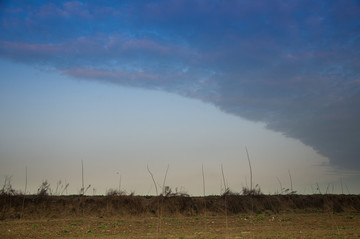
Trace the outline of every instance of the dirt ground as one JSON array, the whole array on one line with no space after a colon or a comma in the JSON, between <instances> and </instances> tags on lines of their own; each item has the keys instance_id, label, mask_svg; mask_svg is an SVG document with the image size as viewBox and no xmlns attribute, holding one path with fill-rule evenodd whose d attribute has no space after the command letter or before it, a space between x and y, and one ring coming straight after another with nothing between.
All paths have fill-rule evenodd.
<instances>
[{"instance_id":1,"label":"dirt ground","mask_svg":"<svg viewBox=\"0 0 360 239\"><path fill-rule=\"evenodd\" d=\"M360 215L359 211L338 213L322 212L290 212L274 214L266 211L259 214L239 214L226 217L222 215L220 216L189 216L161 217L160 221L158 217L142 216L110 217L78 217L46 219L7 219L0 221L0 238L114 238L175 238L179 239L190 238L204 238L208 239L213 238L360 238Z\"/></svg>"},{"instance_id":2,"label":"dirt ground","mask_svg":"<svg viewBox=\"0 0 360 239\"><path fill-rule=\"evenodd\" d=\"M225 196L190 197L182 195L178 196L134 196L130 195L120 196L81 196L77 195L67 196L13 195L0 195L0 239L11 238L154 238L174 238L178 239L193 238L300 238L360 238L360 195L257 195L251 196L230 194Z\"/></svg>"}]
</instances>

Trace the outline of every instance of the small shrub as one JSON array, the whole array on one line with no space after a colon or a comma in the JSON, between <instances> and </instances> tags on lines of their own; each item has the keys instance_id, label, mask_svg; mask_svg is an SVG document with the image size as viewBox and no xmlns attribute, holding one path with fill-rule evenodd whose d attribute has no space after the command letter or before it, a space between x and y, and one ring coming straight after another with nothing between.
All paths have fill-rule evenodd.
<instances>
[{"instance_id":1,"label":"small shrub","mask_svg":"<svg viewBox=\"0 0 360 239\"><path fill-rule=\"evenodd\" d=\"M11 180L11 176L5 176L5 179L3 187L0 191L0 195L15 195L17 194L16 190L12 188Z\"/></svg>"},{"instance_id":2,"label":"small shrub","mask_svg":"<svg viewBox=\"0 0 360 239\"><path fill-rule=\"evenodd\" d=\"M122 196L126 195L126 192L121 190L115 189L109 189L106 194L108 196Z\"/></svg>"},{"instance_id":3,"label":"small shrub","mask_svg":"<svg viewBox=\"0 0 360 239\"><path fill-rule=\"evenodd\" d=\"M235 196L240 195L238 193L231 191L231 189L230 188L226 188L225 192L221 195L222 197L225 196Z\"/></svg>"},{"instance_id":4,"label":"small shrub","mask_svg":"<svg viewBox=\"0 0 360 239\"><path fill-rule=\"evenodd\" d=\"M79 191L80 196L81 195L85 195L88 190L91 186L91 184L89 184L86 188L82 187Z\"/></svg>"},{"instance_id":5,"label":"small shrub","mask_svg":"<svg viewBox=\"0 0 360 239\"><path fill-rule=\"evenodd\" d=\"M38 193L36 193L40 196L45 196L49 195L50 188L50 184L49 184L46 179L45 182L44 180L38 189Z\"/></svg>"},{"instance_id":6,"label":"small shrub","mask_svg":"<svg viewBox=\"0 0 360 239\"><path fill-rule=\"evenodd\" d=\"M242 190L242 194L245 195L260 195L264 194L262 193L260 188L258 184L254 187L256 188L250 189L246 187L243 187Z\"/></svg>"}]
</instances>

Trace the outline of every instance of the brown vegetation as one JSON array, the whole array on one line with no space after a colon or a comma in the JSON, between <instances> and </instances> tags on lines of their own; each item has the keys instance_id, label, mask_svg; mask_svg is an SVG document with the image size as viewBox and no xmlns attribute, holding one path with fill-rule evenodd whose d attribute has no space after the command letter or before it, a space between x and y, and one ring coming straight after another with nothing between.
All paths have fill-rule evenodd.
<instances>
[{"instance_id":1,"label":"brown vegetation","mask_svg":"<svg viewBox=\"0 0 360 239\"><path fill-rule=\"evenodd\" d=\"M97 238L202 238L206 239L223 238L356 238L360 236L360 195L238 195L228 191L223 196L190 197L185 195L175 195L170 193L166 196L142 196L111 194L107 196L73 196L25 195L4 194L0 195L0 238ZM227 206L223 207L226 199Z\"/></svg>"},{"instance_id":2,"label":"brown vegetation","mask_svg":"<svg viewBox=\"0 0 360 239\"><path fill-rule=\"evenodd\" d=\"M225 196L227 201L226 213L233 215L241 213L256 213L266 211L274 213L291 210L300 210L304 212L314 210L328 212L360 211L360 195L251 195L236 195L229 193L221 196L191 197L182 195L170 196L145 196L123 195L119 196L115 195L105 196L59 196L37 195L0 195L0 219L7 219L26 218L24 219L79 217L84 215L97 217L135 215L158 215L158 203L161 199L161 211L162 217L171 216L192 216L208 214L209 215L221 215L225 214L224 204Z\"/></svg>"}]
</instances>

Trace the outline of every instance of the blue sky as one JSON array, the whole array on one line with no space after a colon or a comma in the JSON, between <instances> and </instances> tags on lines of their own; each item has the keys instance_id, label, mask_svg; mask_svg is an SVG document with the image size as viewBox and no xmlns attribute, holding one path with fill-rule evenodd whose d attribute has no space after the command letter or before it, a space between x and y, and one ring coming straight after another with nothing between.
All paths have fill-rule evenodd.
<instances>
[{"instance_id":1,"label":"blue sky","mask_svg":"<svg viewBox=\"0 0 360 239\"><path fill-rule=\"evenodd\" d=\"M30 169L32 191L46 178L54 185L57 180L68 180L74 193L78 190L80 161L85 161L88 182L101 193L117 185L118 177L121 173L126 190L141 193L154 193L146 169L147 163L156 173L159 183L169 163L169 185L197 194L201 192L201 164L208 170L208 193L220 193L220 164L224 165L230 186L236 191L249 184L245 147L249 148L257 174L256 181L267 192L273 192L279 187L277 177L287 183L289 170L296 181L299 192L311 193L311 184L332 185L339 191L339 180L345 180L351 192L357 188L360 166L360 128L360 59L359 55L360 21L360 2L355 1L204 1L193 1L58 1L5 1L0 4L0 67L2 74L0 85L1 134L0 139L0 176L11 175L16 186L23 185L25 165Z\"/></svg>"}]
</instances>

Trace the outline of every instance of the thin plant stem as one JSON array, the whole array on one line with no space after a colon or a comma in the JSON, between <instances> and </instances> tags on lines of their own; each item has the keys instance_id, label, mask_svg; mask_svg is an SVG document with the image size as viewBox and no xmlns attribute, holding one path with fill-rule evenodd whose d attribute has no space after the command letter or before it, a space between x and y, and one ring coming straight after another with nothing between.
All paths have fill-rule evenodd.
<instances>
[{"instance_id":1,"label":"thin plant stem","mask_svg":"<svg viewBox=\"0 0 360 239\"><path fill-rule=\"evenodd\" d=\"M252 212L254 211L254 206L252 196L254 194L252 186L253 184L253 180L252 169L249 155L247 147L245 147L247 155L248 163L249 163L250 175L250 198L251 202Z\"/></svg>"},{"instance_id":2,"label":"thin plant stem","mask_svg":"<svg viewBox=\"0 0 360 239\"><path fill-rule=\"evenodd\" d=\"M320 188L319 184L317 183L316 183L319 194L322 194Z\"/></svg>"},{"instance_id":3,"label":"thin plant stem","mask_svg":"<svg viewBox=\"0 0 360 239\"><path fill-rule=\"evenodd\" d=\"M81 192L83 196L84 194L85 189L84 186L84 173L83 164L83 160L81 160L82 172L82 185Z\"/></svg>"},{"instance_id":4,"label":"thin plant stem","mask_svg":"<svg viewBox=\"0 0 360 239\"><path fill-rule=\"evenodd\" d=\"M250 192L252 192L252 187L253 183L252 176L252 169L249 155L247 147L245 147L247 155L248 163L249 163L250 175Z\"/></svg>"},{"instance_id":5,"label":"thin plant stem","mask_svg":"<svg viewBox=\"0 0 360 239\"><path fill-rule=\"evenodd\" d=\"M293 192L293 188L292 179L290 172L290 170L288 170L288 172L290 180L290 184L291 188L290 186L291 190L291 194Z\"/></svg>"},{"instance_id":6,"label":"thin plant stem","mask_svg":"<svg viewBox=\"0 0 360 239\"><path fill-rule=\"evenodd\" d=\"M223 180L224 187L225 189L225 194L227 192L228 188L227 187L225 178L223 169L223 165L221 163L221 168Z\"/></svg>"},{"instance_id":7,"label":"thin plant stem","mask_svg":"<svg viewBox=\"0 0 360 239\"><path fill-rule=\"evenodd\" d=\"M281 182L278 177L276 177L278 182L279 182L280 188L280 194L282 194L283 188Z\"/></svg>"},{"instance_id":8,"label":"thin plant stem","mask_svg":"<svg viewBox=\"0 0 360 239\"><path fill-rule=\"evenodd\" d=\"M158 191L156 183L154 179L154 177L150 170L148 165L147 164L147 169L152 179L155 186L156 194L157 195L158 195Z\"/></svg>"},{"instance_id":9,"label":"thin plant stem","mask_svg":"<svg viewBox=\"0 0 360 239\"><path fill-rule=\"evenodd\" d=\"M160 235L161 220L160 209L160 200L158 197L158 221L157 234L158 239ZM157 186L153 175L149 168L148 164L147 167L147 169L152 179L155 186L156 194L156 196L159 196Z\"/></svg>"},{"instance_id":10,"label":"thin plant stem","mask_svg":"<svg viewBox=\"0 0 360 239\"><path fill-rule=\"evenodd\" d=\"M330 186L330 184L328 184L326 190L325 194L328 194L328 190Z\"/></svg>"},{"instance_id":11,"label":"thin plant stem","mask_svg":"<svg viewBox=\"0 0 360 239\"><path fill-rule=\"evenodd\" d=\"M203 190L204 202L205 208L204 210L205 214L205 218L207 213L206 211L207 207L206 209L206 205L205 190L205 183L204 168L202 163L202 171L203 185Z\"/></svg>"},{"instance_id":12,"label":"thin plant stem","mask_svg":"<svg viewBox=\"0 0 360 239\"><path fill-rule=\"evenodd\" d=\"M165 194L165 184L167 176L167 175L169 168L169 164L168 164L164 178L163 183L163 188L162 186L163 192L164 196Z\"/></svg>"},{"instance_id":13,"label":"thin plant stem","mask_svg":"<svg viewBox=\"0 0 360 239\"><path fill-rule=\"evenodd\" d=\"M121 193L121 184L122 176L120 174L119 181L119 193Z\"/></svg>"},{"instance_id":14,"label":"thin plant stem","mask_svg":"<svg viewBox=\"0 0 360 239\"><path fill-rule=\"evenodd\" d=\"M228 188L226 184L223 168L223 166L221 163L221 168L223 180L224 186L225 187L224 198L225 215L226 229L226 238L228 238L228 226L227 209L227 200Z\"/></svg>"},{"instance_id":15,"label":"thin plant stem","mask_svg":"<svg viewBox=\"0 0 360 239\"><path fill-rule=\"evenodd\" d=\"M202 171L203 185L203 195L205 198L205 183L204 168L202 163Z\"/></svg>"},{"instance_id":16,"label":"thin plant stem","mask_svg":"<svg viewBox=\"0 0 360 239\"><path fill-rule=\"evenodd\" d=\"M27 167L25 167L25 187L23 200L22 205L22 214L21 212L22 216L23 218L24 211L24 207L26 194L27 188Z\"/></svg>"}]
</instances>

